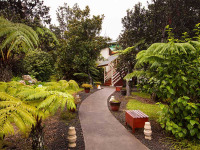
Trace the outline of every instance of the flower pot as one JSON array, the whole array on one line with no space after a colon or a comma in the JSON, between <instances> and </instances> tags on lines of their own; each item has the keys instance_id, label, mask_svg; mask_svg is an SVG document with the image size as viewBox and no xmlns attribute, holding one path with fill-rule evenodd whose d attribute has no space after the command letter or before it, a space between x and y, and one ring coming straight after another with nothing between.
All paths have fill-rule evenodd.
<instances>
[{"instance_id":1,"label":"flower pot","mask_svg":"<svg viewBox=\"0 0 200 150\"><path fill-rule=\"evenodd\" d=\"M85 88L85 93L89 93L90 92L90 88Z\"/></svg>"},{"instance_id":2,"label":"flower pot","mask_svg":"<svg viewBox=\"0 0 200 150\"><path fill-rule=\"evenodd\" d=\"M120 91L122 87L123 86L116 86L116 91Z\"/></svg>"},{"instance_id":3,"label":"flower pot","mask_svg":"<svg viewBox=\"0 0 200 150\"><path fill-rule=\"evenodd\" d=\"M101 86L99 85L97 85L97 89L101 89Z\"/></svg>"},{"instance_id":4,"label":"flower pot","mask_svg":"<svg viewBox=\"0 0 200 150\"><path fill-rule=\"evenodd\" d=\"M125 96L126 94L126 90L121 90L120 93L121 91L121 95Z\"/></svg>"},{"instance_id":5,"label":"flower pot","mask_svg":"<svg viewBox=\"0 0 200 150\"><path fill-rule=\"evenodd\" d=\"M110 101L110 106L112 111L118 111L120 107L121 102L114 102Z\"/></svg>"}]
</instances>

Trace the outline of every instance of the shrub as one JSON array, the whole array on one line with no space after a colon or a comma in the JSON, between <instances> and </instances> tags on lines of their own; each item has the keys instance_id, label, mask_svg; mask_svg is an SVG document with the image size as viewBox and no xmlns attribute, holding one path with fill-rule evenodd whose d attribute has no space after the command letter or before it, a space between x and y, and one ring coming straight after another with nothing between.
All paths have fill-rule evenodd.
<instances>
[{"instance_id":1,"label":"shrub","mask_svg":"<svg viewBox=\"0 0 200 150\"><path fill-rule=\"evenodd\" d=\"M168 106L161 104L160 105L161 110L162 108L161 116L160 114L159 121L160 123L162 128L164 128L168 131L172 133L177 138L185 138L183 137L192 138L196 138L200 139L200 122L199 118L200 114L200 104L198 103L193 103L189 102L189 97L184 96L180 98L179 98L176 100L175 100Z\"/></svg>"},{"instance_id":2,"label":"shrub","mask_svg":"<svg viewBox=\"0 0 200 150\"><path fill-rule=\"evenodd\" d=\"M47 81L50 77L52 74L54 70L54 62L52 56L46 52L41 51L37 50L38 51L32 51L28 53L25 57L23 62L25 71L27 71L27 73L36 77L36 79L43 81Z\"/></svg>"}]
</instances>

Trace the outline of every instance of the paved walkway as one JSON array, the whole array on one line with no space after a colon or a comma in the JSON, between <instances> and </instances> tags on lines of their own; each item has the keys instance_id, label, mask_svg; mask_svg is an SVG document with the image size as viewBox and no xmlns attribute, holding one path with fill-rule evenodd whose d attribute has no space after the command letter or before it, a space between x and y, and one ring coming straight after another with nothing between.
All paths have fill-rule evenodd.
<instances>
[{"instance_id":1,"label":"paved walkway","mask_svg":"<svg viewBox=\"0 0 200 150\"><path fill-rule=\"evenodd\" d=\"M88 150L146 150L149 149L138 140L130 133L125 128L110 112L107 106L107 99L115 90L114 88L108 87L104 87L104 89L98 91L93 94L92 94L83 101L79 109L79 116L83 132L85 144L85 149Z\"/></svg>"}]
</instances>

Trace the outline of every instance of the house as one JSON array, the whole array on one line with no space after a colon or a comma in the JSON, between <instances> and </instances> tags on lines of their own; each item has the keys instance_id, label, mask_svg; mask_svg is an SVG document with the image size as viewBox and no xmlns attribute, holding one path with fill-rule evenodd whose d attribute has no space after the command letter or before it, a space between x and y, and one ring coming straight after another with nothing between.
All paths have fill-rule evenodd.
<instances>
[{"instance_id":1,"label":"house","mask_svg":"<svg viewBox=\"0 0 200 150\"><path fill-rule=\"evenodd\" d=\"M120 75L120 73L116 71L117 60L118 56L117 52L115 51L116 45L112 44L115 42L113 42L109 48L106 48L102 49L100 53L101 55L104 59L104 61L99 61L98 67L103 67L104 69L104 85L109 86L122 86L123 84L123 80Z\"/></svg>"}]
</instances>

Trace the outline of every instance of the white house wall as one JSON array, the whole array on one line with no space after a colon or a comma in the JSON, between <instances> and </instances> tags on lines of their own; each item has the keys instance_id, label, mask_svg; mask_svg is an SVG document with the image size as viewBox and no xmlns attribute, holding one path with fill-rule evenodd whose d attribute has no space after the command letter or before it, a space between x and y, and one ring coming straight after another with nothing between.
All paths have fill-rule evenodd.
<instances>
[{"instance_id":1,"label":"white house wall","mask_svg":"<svg viewBox=\"0 0 200 150\"><path fill-rule=\"evenodd\" d=\"M109 52L109 48L105 48L101 50L100 54L106 59L108 59L109 55L110 57Z\"/></svg>"}]
</instances>

